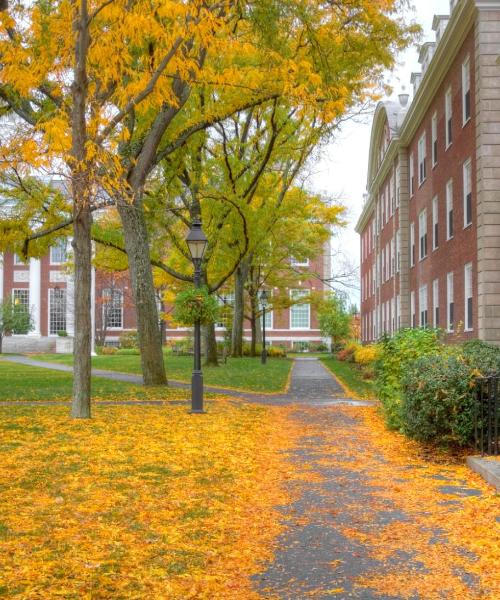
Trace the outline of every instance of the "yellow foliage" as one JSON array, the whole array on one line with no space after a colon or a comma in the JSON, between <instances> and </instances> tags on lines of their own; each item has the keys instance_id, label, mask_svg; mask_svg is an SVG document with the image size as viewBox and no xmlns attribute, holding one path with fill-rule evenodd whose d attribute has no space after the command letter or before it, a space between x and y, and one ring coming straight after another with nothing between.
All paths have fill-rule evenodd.
<instances>
[{"instance_id":1,"label":"yellow foliage","mask_svg":"<svg viewBox=\"0 0 500 600\"><path fill-rule=\"evenodd\" d=\"M356 349L354 353L354 359L357 364L364 365L368 365L374 363L377 359L380 351L378 346L374 345L368 346L361 346Z\"/></svg>"},{"instance_id":2,"label":"yellow foliage","mask_svg":"<svg viewBox=\"0 0 500 600\"><path fill-rule=\"evenodd\" d=\"M259 571L259 563L272 557L272 542L282 529L281 516L275 507L289 501L281 486L290 468L286 461L286 452L302 433L287 417L287 410L239 405L222 400L208 405L209 415L192 417L184 406L145 407L141 406L96 408L93 421L68 421L66 407L35 408L12 415L12 408L0 408L0 481L6 482L0 500L1 595L28 598L142 598L180 600L188 598L205 599L249 600L259 597L252 591L249 576Z\"/></svg>"}]
</instances>

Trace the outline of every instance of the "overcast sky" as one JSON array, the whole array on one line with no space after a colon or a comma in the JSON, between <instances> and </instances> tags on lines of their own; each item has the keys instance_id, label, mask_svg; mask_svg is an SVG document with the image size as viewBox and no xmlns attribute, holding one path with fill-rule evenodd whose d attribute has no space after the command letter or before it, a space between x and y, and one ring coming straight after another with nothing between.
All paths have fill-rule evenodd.
<instances>
[{"instance_id":1,"label":"overcast sky","mask_svg":"<svg viewBox=\"0 0 500 600\"><path fill-rule=\"evenodd\" d=\"M349 208L349 226L333 243L334 248L341 248L359 265L359 238L354 229L357 220L361 213L364 194L366 187L369 148L372 117L367 117L363 122L349 123L344 126L335 143L326 148L320 161L313 165L312 184L317 191L343 198L345 203ZM412 0L416 11L408 14L408 20L416 20L423 28L423 42L433 40L432 22L434 14L449 14L449 0ZM412 48L399 57L398 66L393 73L388 73L387 80L392 87L395 98L401 92L403 85L411 95L410 75L414 71L420 71L417 48ZM352 299L359 305L359 292L353 294Z\"/></svg>"}]
</instances>

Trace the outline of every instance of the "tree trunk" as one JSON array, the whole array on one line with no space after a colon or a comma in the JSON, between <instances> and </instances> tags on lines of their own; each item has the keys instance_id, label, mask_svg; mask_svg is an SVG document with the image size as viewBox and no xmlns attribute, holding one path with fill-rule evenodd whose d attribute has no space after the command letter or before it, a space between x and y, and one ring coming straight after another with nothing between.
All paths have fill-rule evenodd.
<instances>
[{"instance_id":1,"label":"tree trunk","mask_svg":"<svg viewBox=\"0 0 500 600\"><path fill-rule=\"evenodd\" d=\"M254 292L250 296L250 314L251 336L251 348L250 353L252 357L257 357L257 351L256 347L257 343L257 324L258 320L257 315L257 298Z\"/></svg>"},{"instance_id":2,"label":"tree trunk","mask_svg":"<svg viewBox=\"0 0 500 600\"><path fill-rule=\"evenodd\" d=\"M215 323L203 326L203 333L205 344L205 366L219 366L217 351L217 345L215 327Z\"/></svg>"},{"instance_id":3,"label":"tree trunk","mask_svg":"<svg viewBox=\"0 0 500 600\"><path fill-rule=\"evenodd\" d=\"M167 383L164 363L157 305L150 259L149 238L143 213L139 205L141 200L137 197L133 203L129 204L124 199L117 204L123 227L125 244L128 260L135 304L137 317L137 328L144 385L163 385Z\"/></svg>"},{"instance_id":4,"label":"tree trunk","mask_svg":"<svg viewBox=\"0 0 500 600\"><path fill-rule=\"evenodd\" d=\"M0 354L2 354L3 340L3 335L0 334Z\"/></svg>"},{"instance_id":5,"label":"tree trunk","mask_svg":"<svg viewBox=\"0 0 500 600\"><path fill-rule=\"evenodd\" d=\"M91 348L92 330L91 307L91 275L92 271L91 254L91 223L89 173L87 161L87 97L88 93L87 60L88 49L90 44L89 19L86 0L81 1L74 18L73 27L76 35L74 69L74 79L71 85L72 105L71 121L72 129L72 144L69 164L71 171L71 181L73 208L73 240L75 277L74 298L74 363L73 390L71 414L72 418L91 418Z\"/></svg>"},{"instance_id":6,"label":"tree trunk","mask_svg":"<svg viewBox=\"0 0 500 600\"><path fill-rule=\"evenodd\" d=\"M231 346L231 355L234 357L239 357L243 356L243 340L244 318L244 297L245 285L248 273L248 267L245 262L242 262L235 272L233 324Z\"/></svg>"},{"instance_id":7,"label":"tree trunk","mask_svg":"<svg viewBox=\"0 0 500 600\"><path fill-rule=\"evenodd\" d=\"M74 361L73 394L71 414L72 418L91 418L91 331L92 327L91 310L91 278L92 268L91 235L91 214L88 202L78 209L78 201L75 201L75 215L72 244L74 253L74 266L75 270L74 279ZM87 184L77 175L73 183L74 197L76 199L86 196L85 190L79 189Z\"/></svg>"}]
</instances>

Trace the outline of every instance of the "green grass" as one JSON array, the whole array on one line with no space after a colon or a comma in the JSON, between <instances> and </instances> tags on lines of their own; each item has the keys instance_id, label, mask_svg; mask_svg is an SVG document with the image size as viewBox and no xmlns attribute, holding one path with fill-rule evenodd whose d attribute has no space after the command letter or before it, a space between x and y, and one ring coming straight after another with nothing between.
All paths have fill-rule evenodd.
<instances>
[{"instance_id":1,"label":"green grass","mask_svg":"<svg viewBox=\"0 0 500 600\"><path fill-rule=\"evenodd\" d=\"M267 365L262 365L259 358L229 358L226 364L222 364L218 367L203 367L204 384L208 385L270 393L284 391L292 364L292 360L284 359L268 359ZM140 355L101 355L92 358L92 364L94 368L119 372L141 374ZM193 366L193 358L188 356L179 357L168 355L164 358L168 377L173 380L190 382ZM32 358L56 363L71 365L73 361L72 355L63 355L45 354L36 356Z\"/></svg>"},{"instance_id":2,"label":"green grass","mask_svg":"<svg viewBox=\"0 0 500 600\"><path fill-rule=\"evenodd\" d=\"M58 371L12 363L0 360L0 401L37 401L70 400L72 391L72 374ZM187 392L182 390L171 390L167 388L148 390L141 386L100 378L92 378L92 395L94 400L111 400L119 398L123 400L140 400L153 399L152 393L155 399L170 399L174 396L180 399L187 398Z\"/></svg>"},{"instance_id":3,"label":"green grass","mask_svg":"<svg viewBox=\"0 0 500 600\"><path fill-rule=\"evenodd\" d=\"M375 398L375 390L373 381L362 379L360 370L354 364L334 359L334 358L329 357L321 359L325 366L331 370L334 374L340 380L354 393L361 398Z\"/></svg>"}]
</instances>

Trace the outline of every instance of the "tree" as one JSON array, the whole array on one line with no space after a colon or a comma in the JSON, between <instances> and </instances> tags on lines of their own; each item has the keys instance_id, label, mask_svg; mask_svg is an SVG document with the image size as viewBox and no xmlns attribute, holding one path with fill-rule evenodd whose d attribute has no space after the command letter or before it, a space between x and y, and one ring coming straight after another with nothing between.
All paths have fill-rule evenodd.
<instances>
[{"instance_id":1,"label":"tree","mask_svg":"<svg viewBox=\"0 0 500 600\"><path fill-rule=\"evenodd\" d=\"M2 345L4 336L14 334L26 334L33 329L33 322L28 308L22 304L13 302L9 297L0 302L0 355L2 352Z\"/></svg>"},{"instance_id":2,"label":"tree","mask_svg":"<svg viewBox=\"0 0 500 600\"><path fill-rule=\"evenodd\" d=\"M341 296L332 294L321 303L318 309L318 319L321 332L323 336L331 338L332 342L332 347L340 344L348 339L351 335L352 315L347 308L346 302Z\"/></svg>"}]
</instances>

